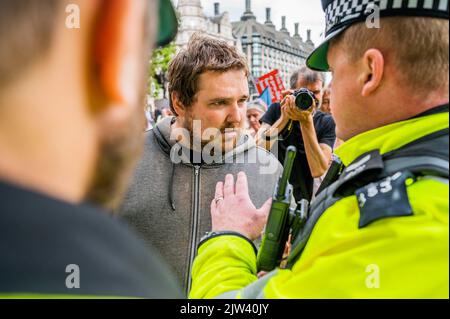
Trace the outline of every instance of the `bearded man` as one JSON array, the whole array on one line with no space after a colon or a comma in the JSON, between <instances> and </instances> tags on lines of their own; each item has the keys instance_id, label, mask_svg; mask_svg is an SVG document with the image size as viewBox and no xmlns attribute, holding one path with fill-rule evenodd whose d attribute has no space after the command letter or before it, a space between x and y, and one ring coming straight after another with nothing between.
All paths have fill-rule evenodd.
<instances>
[{"instance_id":1,"label":"bearded man","mask_svg":"<svg viewBox=\"0 0 450 319\"><path fill-rule=\"evenodd\" d=\"M211 227L210 203L214 195L216 183L224 178L226 174L236 174L240 171L246 172L253 182L250 191L255 204L260 208L272 194L281 170L281 165L275 157L263 149L257 146L253 138L245 133L247 102L249 96L248 77L249 73L245 58L233 47L222 41L194 34L187 48L174 57L168 70L170 100L172 112L177 116L167 118L160 122L155 129L147 133L144 156L138 167L131 187L119 214L132 225L149 245L156 246L176 273L180 283L188 292L191 280L190 276L192 263L196 253L196 248L201 238Z\"/></svg>"}]
</instances>

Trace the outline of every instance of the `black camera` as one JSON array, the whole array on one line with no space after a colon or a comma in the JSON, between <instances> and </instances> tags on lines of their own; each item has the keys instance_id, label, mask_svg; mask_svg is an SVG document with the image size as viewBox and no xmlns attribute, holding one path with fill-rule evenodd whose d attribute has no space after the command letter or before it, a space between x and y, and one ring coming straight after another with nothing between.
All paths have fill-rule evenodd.
<instances>
[{"instance_id":1,"label":"black camera","mask_svg":"<svg viewBox=\"0 0 450 319\"><path fill-rule=\"evenodd\" d=\"M316 99L314 95L311 91L306 88L302 88L292 93L295 98L295 104L300 110L304 111L308 110L313 106L314 102Z\"/></svg>"}]
</instances>

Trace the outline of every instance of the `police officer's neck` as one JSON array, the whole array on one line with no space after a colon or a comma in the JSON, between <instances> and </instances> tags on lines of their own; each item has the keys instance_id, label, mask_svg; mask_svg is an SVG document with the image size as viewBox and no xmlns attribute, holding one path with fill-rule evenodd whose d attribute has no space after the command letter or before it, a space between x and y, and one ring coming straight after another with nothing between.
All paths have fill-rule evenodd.
<instances>
[{"instance_id":1,"label":"police officer's neck","mask_svg":"<svg viewBox=\"0 0 450 319\"><path fill-rule=\"evenodd\" d=\"M448 85L444 85L446 86L441 89L428 92L420 93L413 95L410 102L412 114L408 118L413 117L441 105L449 104L449 98Z\"/></svg>"}]
</instances>

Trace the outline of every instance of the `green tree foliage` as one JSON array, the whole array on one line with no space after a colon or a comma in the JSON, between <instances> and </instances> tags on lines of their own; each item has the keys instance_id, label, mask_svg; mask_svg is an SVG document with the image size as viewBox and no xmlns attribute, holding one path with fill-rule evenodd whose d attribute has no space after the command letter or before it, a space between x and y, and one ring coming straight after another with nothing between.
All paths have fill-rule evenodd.
<instances>
[{"instance_id":1,"label":"green tree foliage","mask_svg":"<svg viewBox=\"0 0 450 319\"><path fill-rule=\"evenodd\" d=\"M163 83L167 72L169 64L176 52L176 47L174 43L172 43L167 46L158 49L153 52L153 55L149 63L149 74L148 89L149 95L156 98L160 96L161 92L163 89Z\"/></svg>"}]
</instances>

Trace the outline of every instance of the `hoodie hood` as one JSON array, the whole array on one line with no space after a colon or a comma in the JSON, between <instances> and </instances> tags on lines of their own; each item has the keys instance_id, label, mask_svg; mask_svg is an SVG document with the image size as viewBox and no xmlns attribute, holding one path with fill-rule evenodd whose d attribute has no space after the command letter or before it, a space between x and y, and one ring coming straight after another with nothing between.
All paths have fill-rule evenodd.
<instances>
[{"instance_id":1,"label":"hoodie hood","mask_svg":"<svg viewBox=\"0 0 450 319\"><path fill-rule=\"evenodd\" d=\"M158 143L162 149L166 154L170 156L172 148L178 143L174 140L170 138L172 133L171 126L176 122L176 117L167 117L157 124L154 130ZM234 149L222 155L221 156L220 161L217 161L211 164L202 163L202 166L215 165L219 165L223 163L227 163L232 162L232 160L250 150L256 147L256 143L253 137L246 133L243 133L238 140L237 145ZM183 162L183 164L188 165L193 165L189 162Z\"/></svg>"},{"instance_id":2,"label":"hoodie hood","mask_svg":"<svg viewBox=\"0 0 450 319\"><path fill-rule=\"evenodd\" d=\"M282 167L274 155L261 148L256 146L252 137L242 136L237 147L231 152L221 157L225 160L221 163L205 164L192 164L188 162L176 162L169 156L176 143L170 140L171 126L173 118L163 119L154 129L146 133L145 146L143 155L135 171L134 177L120 210L119 215L129 222L147 243L157 248L163 255L175 272L181 286L188 292L190 285L192 263L197 251L197 246L204 234L211 230L211 202L215 196L216 183L223 180L228 173L235 176L240 172L247 173L249 194L255 206L260 207L272 196L278 179L282 171Z\"/></svg>"}]
</instances>

